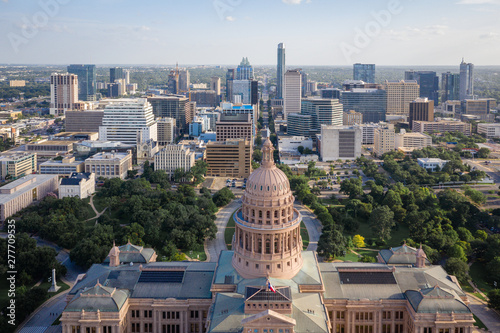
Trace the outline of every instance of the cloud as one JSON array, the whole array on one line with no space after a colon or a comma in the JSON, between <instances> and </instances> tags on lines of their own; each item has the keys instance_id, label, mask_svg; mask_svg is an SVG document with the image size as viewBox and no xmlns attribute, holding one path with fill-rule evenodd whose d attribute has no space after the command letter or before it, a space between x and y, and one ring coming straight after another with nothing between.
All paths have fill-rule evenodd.
<instances>
[{"instance_id":1,"label":"cloud","mask_svg":"<svg viewBox=\"0 0 500 333\"><path fill-rule=\"evenodd\" d=\"M498 33L490 32L489 33L483 34L479 36L479 38L484 39L497 39L500 35Z\"/></svg>"},{"instance_id":2,"label":"cloud","mask_svg":"<svg viewBox=\"0 0 500 333\"><path fill-rule=\"evenodd\" d=\"M299 5L304 1L302 0L282 0L283 3L290 5ZM304 2L309 3L313 0L307 0Z\"/></svg>"},{"instance_id":3,"label":"cloud","mask_svg":"<svg viewBox=\"0 0 500 333\"><path fill-rule=\"evenodd\" d=\"M489 4L496 5L500 5L500 0L461 0L456 3L456 4L463 5L482 5Z\"/></svg>"},{"instance_id":4,"label":"cloud","mask_svg":"<svg viewBox=\"0 0 500 333\"><path fill-rule=\"evenodd\" d=\"M236 20L236 18L232 16L227 16L226 15L225 20L232 22Z\"/></svg>"}]
</instances>

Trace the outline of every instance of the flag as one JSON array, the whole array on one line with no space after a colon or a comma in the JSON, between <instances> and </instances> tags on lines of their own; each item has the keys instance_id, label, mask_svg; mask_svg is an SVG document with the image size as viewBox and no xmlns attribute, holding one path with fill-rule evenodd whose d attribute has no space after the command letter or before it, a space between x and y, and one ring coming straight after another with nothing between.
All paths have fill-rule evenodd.
<instances>
[{"instance_id":1,"label":"flag","mask_svg":"<svg viewBox=\"0 0 500 333\"><path fill-rule=\"evenodd\" d=\"M276 293L276 290L272 285L270 281L268 281L268 288L274 293Z\"/></svg>"}]
</instances>

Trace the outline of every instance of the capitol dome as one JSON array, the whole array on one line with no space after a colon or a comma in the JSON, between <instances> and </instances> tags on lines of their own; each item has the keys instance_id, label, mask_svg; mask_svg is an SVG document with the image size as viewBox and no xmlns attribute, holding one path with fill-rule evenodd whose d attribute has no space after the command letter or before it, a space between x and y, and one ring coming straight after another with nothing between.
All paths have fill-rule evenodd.
<instances>
[{"instance_id":1,"label":"capitol dome","mask_svg":"<svg viewBox=\"0 0 500 333\"><path fill-rule=\"evenodd\" d=\"M272 144L268 138L262 147L263 157L262 165L249 176L245 192L242 197L242 207L234 215L236 227L233 239L233 265L242 277L249 278L264 277L269 276L279 278L291 278L302 268L302 240L300 234L300 227L301 217L298 211L293 208L294 198L287 176L274 164L273 153L274 149Z\"/></svg>"}]
</instances>

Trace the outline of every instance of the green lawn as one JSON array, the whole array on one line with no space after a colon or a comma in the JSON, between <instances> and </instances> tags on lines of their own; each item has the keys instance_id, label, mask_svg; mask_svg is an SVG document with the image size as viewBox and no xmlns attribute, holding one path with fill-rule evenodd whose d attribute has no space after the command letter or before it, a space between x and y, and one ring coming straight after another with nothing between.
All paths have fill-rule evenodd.
<instances>
[{"instance_id":1,"label":"green lawn","mask_svg":"<svg viewBox=\"0 0 500 333\"><path fill-rule=\"evenodd\" d=\"M94 211L90 205L90 199L89 197L85 199L82 200L88 205L85 206L88 212L88 216L87 219L95 217L96 215Z\"/></svg>"},{"instance_id":2,"label":"green lawn","mask_svg":"<svg viewBox=\"0 0 500 333\"><path fill-rule=\"evenodd\" d=\"M348 250L348 251L345 256L337 257L333 258L336 260L349 261L355 262L358 262L359 258L356 254L353 253Z\"/></svg>"},{"instance_id":3,"label":"green lawn","mask_svg":"<svg viewBox=\"0 0 500 333\"><path fill-rule=\"evenodd\" d=\"M303 243L303 249L306 250L309 244L309 235L306 227L304 223L305 222L301 222L300 228L300 232Z\"/></svg>"},{"instance_id":4,"label":"green lawn","mask_svg":"<svg viewBox=\"0 0 500 333\"><path fill-rule=\"evenodd\" d=\"M374 244L369 244L370 239L374 239L375 237L370 226L367 221L357 218L360 223L360 228L354 233L365 237L366 247L378 249L383 249L391 247L396 247L401 245L402 240L409 237L409 229L407 225L403 224L398 224L396 231L394 228L391 234L391 239L387 241L387 244L382 246L377 246Z\"/></svg>"},{"instance_id":5,"label":"green lawn","mask_svg":"<svg viewBox=\"0 0 500 333\"><path fill-rule=\"evenodd\" d=\"M96 194L93 198L93 202L95 207L98 212L101 212L107 206L105 206L103 198L101 198L97 195Z\"/></svg>"},{"instance_id":6,"label":"green lawn","mask_svg":"<svg viewBox=\"0 0 500 333\"><path fill-rule=\"evenodd\" d=\"M204 247L202 246L201 245L201 249L197 249L192 251L181 251L184 253L189 257L192 259L195 259L201 261L206 261L207 259L206 253L204 251Z\"/></svg>"},{"instance_id":7,"label":"green lawn","mask_svg":"<svg viewBox=\"0 0 500 333\"><path fill-rule=\"evenodd\" d=\"M481 320L475 315L473 315L473 317L476 322L474 323L474 327L475 326L481 329L481 328L485 328L483 329L487 330L487 328Z\"/></svg>"},{"instance_id":8,"label":"green lawn","mask_svg":"<svg viewBox=\"0 0 500 333\"><path fill-rule=\"evenodd\" d=\"M230 250L232 249L231 242L232 244L232 239L235 232L235 222L233 217L236 211L235 210L231 216L226 226L224 237L228 250Z\"/></svg>"},{"instance_id":9,"label":"green lawn","mask_svg":"<svg viewBox=\"0 0 500 333\"><path fill-rule=\"evenodd\" d=\"M479 262L475 262L471 265L470 269L469 274L476 285L483 293L487 293L493 288L488 284L486 283L487 273L485 266L481 263Z\"/></svg>"}]
</instances>

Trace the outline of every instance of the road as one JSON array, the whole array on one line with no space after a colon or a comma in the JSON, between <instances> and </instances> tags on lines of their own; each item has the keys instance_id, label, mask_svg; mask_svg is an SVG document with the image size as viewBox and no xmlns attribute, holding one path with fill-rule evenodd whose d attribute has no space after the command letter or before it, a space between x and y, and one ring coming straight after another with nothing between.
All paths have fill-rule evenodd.
<instances>
[{"instance_id":1,"label":"road","mask_svg":"<svg viewBox=\"0 0 500 333\"><path fill-rule=\"evenodd\" d=\"M66 296L70 289L53 297L39 308L37 310L18 332L21 333L39 333L43 332L52 325L52 324L62 313L66 305ZM64 265L67 269L67 273L64 278L65 282L71 286L76 279L78 275L86 272L70 261L69 257L69 253L65 250L50 242L48 242L37 237L33 237L37 242L37 246L49 246L55 249L58 253L56 259Z\"/></svg>"},{"instance_id":2,"label":"road","mask_svg":"<svg viewBox=\"0 0 500 333\"><path fill-rule=\"evenodd\" d=\"M483 161L469 160L463 160L462 162L471 166L478 170L486 172L487 175L491 177L495 183L500 183L500 173L497 168L497 166L491 164L487 166L485 165Z\"/></svg>"}]
</instances>

